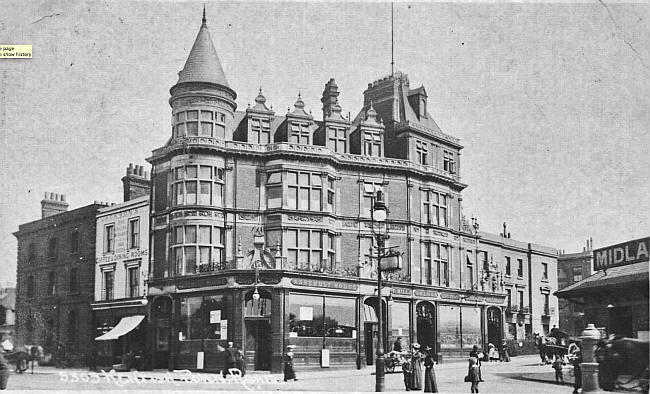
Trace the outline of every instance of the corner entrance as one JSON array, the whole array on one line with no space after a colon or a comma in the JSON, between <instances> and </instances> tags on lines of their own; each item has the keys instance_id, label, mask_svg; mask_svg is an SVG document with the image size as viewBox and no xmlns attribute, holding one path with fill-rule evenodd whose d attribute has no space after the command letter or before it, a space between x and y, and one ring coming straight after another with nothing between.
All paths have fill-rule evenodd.
<instances>
[{"instance_id":1,"label":"corner entrance","mask_svg":"<svg viewBox=\"0 0 650 394\"><path fill-rule=\"evenodd\" d=\"M435 355L439 350L436 343L435 320L435 308L433 304L427 301L421 301L416 305L417 321L417 341L424 349L427 345L432 348Z\"/></svg>"},{"instance_id":2,"label":"corner entrance","mask_svg":"<svg viewBox=\"0 0 650 394\"><path fill-rule=\"evenodd\" d=\"M246 325L246 353L248 364L253 366L254 370L271 370L272 343L271 332L271 325L269 319L255 319L247 318L245 323Z\"/></svg>"}]
</instances>

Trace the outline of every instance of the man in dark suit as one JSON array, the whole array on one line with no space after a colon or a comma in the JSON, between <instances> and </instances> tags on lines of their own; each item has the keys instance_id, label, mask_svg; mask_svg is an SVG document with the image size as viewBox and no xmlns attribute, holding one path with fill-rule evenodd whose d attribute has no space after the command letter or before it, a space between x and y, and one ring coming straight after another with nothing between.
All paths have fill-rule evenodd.
<instances>
[{"instance_id":1,"label":"man in dark suit","mask_svg":"<svg viewBox=\"0 0 650 394\"><path fill-rule=\"evenodd\" d=\"M230 374L230 369L235 367L236 354L236 350L233 345L233 342L228 342L228 346L225 350L224 359L224 368L223 372L222 372L224 376L228 374Z\"/></svg>"}]
</instances>

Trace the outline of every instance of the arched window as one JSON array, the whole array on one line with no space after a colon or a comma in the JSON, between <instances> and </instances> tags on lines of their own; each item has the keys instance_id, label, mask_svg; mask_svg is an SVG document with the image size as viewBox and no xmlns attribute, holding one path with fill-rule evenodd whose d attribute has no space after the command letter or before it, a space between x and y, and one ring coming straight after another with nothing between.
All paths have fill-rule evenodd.
<instances>
[{"instance_id":1,"label":"arched window","mask_svg":"<svg viewBox=\"0 0 650 394\"><path fill-rule=\"evenodd\" d=\"M259 300L254 300L253 297L254 291L248 292L245 296L245 316L270 316L272 311L271 301L272 297L266 290L257 289L260 296Z\"/></svg>"}]
</instances>

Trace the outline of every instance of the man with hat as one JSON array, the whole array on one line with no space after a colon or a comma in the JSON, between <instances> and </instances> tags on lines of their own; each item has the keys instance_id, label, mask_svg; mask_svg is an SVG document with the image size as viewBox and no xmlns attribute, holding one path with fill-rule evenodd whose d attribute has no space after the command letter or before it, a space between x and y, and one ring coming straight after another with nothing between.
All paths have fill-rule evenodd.
<instances>
[{"instance_id":1,"label":"man with hat","mask_svg":"<svg viewBox=\"0 0 650 394\"><path fill-rule=\"evenodd\" d=\"M436 379L434 369L433 370L434 360L433 349L428 345L423 348L426 353L424 360L425 371L424 380L424 392L438 393L438 391Z\"/></svg>"}]
</instances>

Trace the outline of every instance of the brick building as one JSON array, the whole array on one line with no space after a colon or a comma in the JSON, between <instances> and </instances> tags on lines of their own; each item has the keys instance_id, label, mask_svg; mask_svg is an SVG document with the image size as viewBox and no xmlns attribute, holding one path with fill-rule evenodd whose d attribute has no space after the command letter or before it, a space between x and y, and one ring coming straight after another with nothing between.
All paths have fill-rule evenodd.
<instances>
[{"instance_id":1,"label":"brick building","mask_svg":"<svg viewBox=\"0 0 650 394\"><path fill-rule=\"evenodd\" d=\"M561 253L558 257L557 271L558 279L558 289L561 290L592 275L592 264L593 242L590 238L587 243L582 252L572 253ZM584 310L582 302L571 302L566 299L560 298L558 306L559 308L559 328L565 332L572 336L579 336L586 326L587 322L584 319Z\"/></svg>"},{"instance_id":2,"label":"brick building","mask_svg":"<svg viewBox=\"0 0 650 394\"><path fill-rule=\"evenodd\" d=\"M46 355L69 359L75 364L84 364L92 346L92 324L90 303L93 299L94 289L95 242L95 214L107 204L95 203L69 211L64 195L46 193L42 202L42 218L19 226L19 230L13 234L17 237L16 345L41 345Z\"/></svg>"},{"instance_id":3,"label":"brick building","mask_svg":"<svg viewBox=\"0 0 650 394\"><path fill-rule=\"evenodd\" d=\"M151 251L149 287L150 334L154 367L218 370L223 366L218 346L230 340L245 349L250 369L279 371L285 346L295 344L296 366L319 366L329 358L332 366L359 366L373 363L377 331L376 261L372 251L370 208L375 193L382 190L389 208L390 246L397 246L405 259L402 271L388 275L384 291L392 302L383 301L386 349L397 336L435 348L440 357L465 356L474 344L485 344L491 331L494 341L504 336L506 297L507 278L503 278L504 255L522 256L530 276L524 280L529 309L543 311L539 298L556 287L554 250L478 234L478 222L468 223L462 215L460 141L440 130L427 108L427 93L424 87L411 89L407 75L399 72L370 83L364 93L364 105L353 119L344 117L338 101L339 92L334 78L326 82L322 96L322 121L314 118L300 95L288 113L279 116L268 107L261 89L251 107L236 111L236 92L228 83L208 31L205 18L176 84L171 89L172 126L170 139L147 159L152 164ZM487 239L491 265L480 260L482 236ZM544 327L541 313L528 324ZM549 287L539 272L545 263Z\"/></svg>"},{"instance_id":4,"label":"brick building","mask_svg":"<svg viewBox=\"0 0 650 394\"><path fill-rule=\"evenodd\" d=\"M148 275L149 253L149 191L150 185L149 174L140 166L130 164L122 181L124 185L124 202L100 209L97 215L95 286L94 300L92 304L94 333L97 357L95 361L97 367L109 367L122 362L122 356L131 352L135 355L140 352L146 353L147 312L146 303L146 279Z\"/></svg>"}]
</instances>

